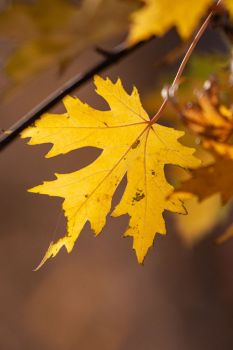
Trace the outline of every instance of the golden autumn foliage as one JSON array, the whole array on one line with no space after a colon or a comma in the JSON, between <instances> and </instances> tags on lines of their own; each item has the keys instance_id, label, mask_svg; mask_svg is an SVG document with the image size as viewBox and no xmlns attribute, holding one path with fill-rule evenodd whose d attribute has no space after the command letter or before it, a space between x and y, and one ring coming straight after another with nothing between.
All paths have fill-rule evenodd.
<instances>
[{"instance_id":1,"label":"golden autumn foliage","mask_svg":"<svg viewBox=\"0 0 233 350\"><path fill-rule=\"evenodd\" d=\"M211 231L218 223L220 219L221 213L223 209L221 203L220 195L216 194L206 198L201 201L195 196L193 196L184 200L184 204L187 210L187 215L174 215L174 221L176 225L178 233L185 245L191 247L196 244L200 242L204 237L208 235Z\"/></svg>"},{"instance_id":2,"label":"golden autumn foliage","mask_svg":"<svg viewBox=\"0 0 233 350\"><path fill-rule=\"evenodd\" d=\"M201 144L205 149L209 150L214 154L215 162L207 166L202 167L192 172L192 178L182 184L180 190L185 192L184 196L194 195L198 197L200 201L206 200L214 194L218 193L221 197L223 206L233 198L233 183L232 179L233 167L233 146L232 142L233 126L233 113L232 106L228 107L221 103L219 96L219 87L216 80L207 80L202 91L197 92L197 98L198 102L188 104L183 110L183 119L188 128L196 135L201 137ZM210 215L206 215L206 221L210 220ZM200 208L204 204L199 204Z\"/></svg>"},{"instance_id":3,"label":"golden autumn foliage","mask_svg":"<svg viewBox=\"0 0 233 350\"><path fill-rule=\"evenodd\" d=\"M138 92L135 87L130 95L124 89L119 79L115 84L109 80L95 77L96 92L105 99L110 109L106 111L95 110L88 105L81 102L78 98L66 97L64 102L67 112L60 115L45 114L35 125L25 130L22 134L23 139L30 137L29 145L52 143L52 147L46 157L52 157L60 154L64 154L76 149L89 146L99 148L103 150L98 159L88 166L78 171L68 174L56 174L57 179L38 186L30 190L32 192L56 196L64 198L63 209L68 222L67 235L60 239L56 243L52 242L42 262L43 264L49 257L54 257L64 245L69 253L85 224L89 220L92 229L97 236L106 224L106 217L111 208L112 197L123 177L127 174L127 184L123 196L111 215L115 217L126 214L130 217L128 227L124 235L133 237L133 248L135 249L138 261L142 263L148 250L152 245L156 233L165 234L166 230L163 215L164 210L179 213L186 213L182 202L178 197L174 199L167 198L173 191L173 187L167 182L164 172L164 164L173 164L185 168L194 168L200 165L199 160L193 156L194 149L183 146L178 140L184 133L168 127L150 123L150 119L141 104Z\"/></svg>"},{"instance_id":4,"label":"golden autumn foliage","mask_svg":"<svg viewBox=\"0 0 233 350\"><path fill-rule=\"evenodd\" d=\"M197 242L207 234L213 226L218 223L223 212L227 210L225 206L233 198L233 184L232 180L233 166L233 146L232 142L233 126L233 112L232 105L227 106L222 103L220 96L220 87L216 78L212 78L204 82L203 89L195 92L196 97L196 101L187 103L184 107L179 106L183 123L197 138L200 150L199 157L206 157L212 159L207 161L207 165L203 165L199 168L191 171L191 177L183 183L176 191L183 199L188 212L187 216L175 218L180 234L186 243L191 245ZM202 154L204 150L208 150L208 154Z\"/></svg>"},{"instance_id":5,"label":"golden autumn foliage","mask_svg":"<svg viewBox=\"0 0 233 350\"><path fill-rule=\"evenodd\" d=\"M184 121L187 125L194 133L204 137L206 139L210 139L215 140L218 142L227 142L227 141L233 132L233 111L220 103L219 99L217 83L209 80L205 82L203 90L196 93L197 97L197 103L188 103L186 107L183 112L184 114Z\"/></svg>"},{"instance_id":6,"label":"golden autumn foliage","mask_svg":"<svg viewBox=\"0 0 233 350\"><path fill-rule=\"evenodd\" d=\"M214 163L207 166L201 167L197 169L192 170L192 177L186 181L179 187L178 191L179 197L180 195L184 198L188 198L193 195L196 195L201 201L213 195L218 193L221 195L222 203L225 204L233 197L233 160L228 158L222 157L217 157Z\"/></svg>"},{"instance_id":7,"label":"golden autumn foliage","mask_svg":"<svg viewBox=\"0 0 233 350\"><path fill-rule=\"evenodd\" d=\"M118 33L127 29L129 15L135 9L137 4L133 2L113 0L83 0L76 4L66 0L37 0L37 1L25 3L21 2L14 2L0 13L0 37L6 37L12 46L11 54L5 63L6 71L13 80L20 82L32 77L37 73L54 65L54 63L58 63L62 71L76 56L89 47Z\"/></svg>"},{"instance_id":8,"label":"golden autumn foliage","mask_svg":"<svg viewBox=\"0 0 233 350\"><path fill-rule=\"evenodd\" d=\"M215 80L209 80L205 82L203 90L197 92L197 102L188 103L182 110L183 121L193 133L201 137L201 142L203 147L214 151L219 154L233 158L233 145L231 141L231 137L233 133L233 107L228 107L221 103L219 96L219 91L217 83Z\"/></svg>"},{"instance_id":9,"label":"golden autumn foliage","mask_svg":"<svg viewBox=\"0 0 233 350\"><path fill-rule=\"evenodd\" d=\"M169 0L151 0L139 1L130 1L119 4L118 0L100 0L94 2L87 0L77 4L63 0L52 0L48 6L48 12L44 12L46 1L40 0L33 5L15 3L5 10L5 18L0 27L7 31L9 23L14 20L17 25L21 23L26 35L21 38L21 32L11 28L10 34L22 44L8 60L7 66L13 78L20 80L48 66L56 58L63 65L81 49L86 47L97 39L104 38L108 30L112 33L127 29L130 13L132 22L127 41L120 46L131 53L130 45L142 46L136 42L150 38L152 35L161 36L174 27L181 37L181 52L174 51L164 62L174 61L181 53L185 55L173 83L163 89L163 103L158 107L156 103L160 102L160 93L153 98L151 111L158 108L158 116L161 117L166 106L166 116L170 116L171 125L178 125L195 136L198 151L214 155L214 161L209 165L203 165L193 154L195 150L183 145L179 140L185 133L156 123L157 117L150 118L143 108L136 87L130 94L125 91L119 78L116 83L95 76L96 92L106 101L109 107L107 111L97 110L82 102L77 98L68 96L63 99L66 111L62 114L45 114L33 125L22 132L21 137L30 139L29 144L35 145L49 142L52 146L46 157L52 157L85 147L94 147L103 151L94 162L79 170L68 174L56 174L56 180L46 182L29 190L31 192L64 198L62 205L67 222L67 231L64 237L51 243L39 267L48 259L57 255L63 246L70 252L86 223L89 223L95 235L99 234L105 225L109 213L115 217L128 214L129 224L124 235L132 237L138 262L142 263L157 233L166 234L166 229L163 214L166 210L175 213L186 214L188 208L189 216L177 216L176 223L186 242L191 244L204 236L203 232L214 226L218 220L217 215L223 205L232 198L233 143L233 105L221 100L217 79L212 78L205 82L204 87L198 91L193 88L197 80L193 81L191 75L183 77L184 69L189 62L194 77L203 81L203 75L210 74L217 67L223 71L229 70L229 56L215 56L216 62L201 58L197 63L191 60L191 52L213 18L214 14L224 13L227 17L233 13L233 1L227 0L216 3L211 0L201 0L197 5L190 1L177 1L175 5ZM190 178L182 183L178 189L173 189L174 179L167 180L164 168L168 164L190 169ZM196 96L194 102L185 103L189 98L187 94L178 99L178 90L184 81L189 79ZM128 180L121 199L116 207L112 209L112 197L124 177ZM98 47L98 52L110 59L115 55ZM200 22L203 23L187 51L191 36L197 29ZM111 21L111 12L116 10L116 23ZM188 134L186 140L189 145L194 144ZM179 122L174 121L175 112L180 117ZM207 217L203 214L211 207L211 212ZM87 20L92 23L92 28L87 24ZM119 22L123 22L123 27L119 26ZM67 30L61 30L62 24ZM55 14L50 21L51 13ZM11 133L11 129L3 133ZM62 18L61 24L57 18Z\"/></svg>"},{"instance_id":10,"label":"golden autumn foliage","mask_svg":"<svg viewBox=\"0 0 233 350\"><path fill-rule=\"evenodd\" d=\"M197 24L201 17L206 11L212 3L212 0L203 0L199 1L198 6L195 2L188 0L189 1L177 0L175 4L170 0L146 0L143 7L132 14L132 25L129 37L129 42L132 43L138 41L147 39L153 35L161 36L174 26L175 26L182 37L186 39L192 34L197 25Z\"/></svg>"},{"instance_id":11,"label":"golden autumn foliage","mask_svg":"<svg viewBox=\"0 0 233 350\"><path fill-rule=\"evenodd\" d=\"M202 17L206 14L208 9L216 3L214 0L199 0L198 3L191 0L183 1L185 0L177 0L175 3L171 0L144 0L142 8L136 11L132 15L132 24L128 39L130 44L147 39L154 35L156 36L160 36L164 34L173 27L175 27L180 35L184 40L188 39L192 34L198 25ZM223 3L232 15L233 11L233 4L232 0L224 0Z\"/></svg>"}]
</instances>

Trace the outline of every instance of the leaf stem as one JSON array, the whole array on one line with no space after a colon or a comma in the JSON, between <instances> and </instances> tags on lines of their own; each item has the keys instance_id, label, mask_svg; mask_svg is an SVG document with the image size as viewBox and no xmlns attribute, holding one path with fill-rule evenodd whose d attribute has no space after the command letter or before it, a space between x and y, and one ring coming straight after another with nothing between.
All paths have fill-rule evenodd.
<instances>
[{"instance_id":1,"label":"leaf stem","mask_svg":"<svg viewBox=\"0 0 233 350\"><path fill-rule=\"evenodd\" d=\"M174 90L179 82L179 81L188 62L194 50L201 38L208 26L213 15L216 11L222 0L218 0L214 7L212 9L207 17L194 37L182 61L180 65L173 81L171 85L168 89L167 91L167 95L164 99L159 109L152 119L150 120L149 124L152 125L158 121L167 105L169 100L169 93L174 91Z\"/></svg>"},{"instance_id":2,"label":"leaf stem","mask_svg":"<svg viewBox=\"0 0 233 350\"><path fill-rule=\"evenodd\" d=\"M121 45L115 48L112 52L107 54L103 52L103 50L98 49L99 53L101 51L105 58L86 72L79 74L69 81L61 88L50 95L43 101L13 125L0 136L0 151L9 143L16 138L21 131L31 124L44 113L56 105L64 97L76 88L81 86L96 74L102 71L106 68L112 65L128 55L146 43L148 41L142 41L128 48ZM214 7L200 28L190 45L181 63L174 79L168 91L168 94L163 101L159 109L152 119L150 120L149 125L154 124L159 119L169 100L169 92L175 89L192 54L197 44L208 26L211 18L222 0L218 0Z\"/></svg>"}]
</instances>

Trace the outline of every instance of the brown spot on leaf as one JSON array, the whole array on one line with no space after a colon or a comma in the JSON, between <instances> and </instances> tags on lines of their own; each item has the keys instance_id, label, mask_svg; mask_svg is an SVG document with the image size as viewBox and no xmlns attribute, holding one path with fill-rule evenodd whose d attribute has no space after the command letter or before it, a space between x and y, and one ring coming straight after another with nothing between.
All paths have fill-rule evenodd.
<instances>
[{"instance_id":1,"label":"brown spot on leaf","mask_svg":"<svg viewBox=\"0 0 233 350\"><path fill-rule=\"evenodd\" d=\"M138 190L133 198L132 204L133 203L136 201L139 202L141 200L145 197L145 194L140 190Z\"/></svg>"}]
</instances>

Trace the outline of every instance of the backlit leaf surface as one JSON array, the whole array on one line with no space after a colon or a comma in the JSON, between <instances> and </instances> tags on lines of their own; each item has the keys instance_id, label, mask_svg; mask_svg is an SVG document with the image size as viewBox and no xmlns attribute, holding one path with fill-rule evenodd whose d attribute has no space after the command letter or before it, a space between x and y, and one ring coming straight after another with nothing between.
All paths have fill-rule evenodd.
<instances>
[{"instance_id":1,"label":"backlit leaf surface","mask_svg":"<svg viewBox=\"0 0 233 350\"><path fill-rule=\"evenodd\" d=\"M64 101L67 113L59 115L45 114L36 124L23 132L22 137L31 137L30 144L52 143L53 145L46 157L52 157L60 154L64 154L76 149L89 146L99 148L103 150L100 156L91 164L75 172L67 174L56 174L57 180L46 182L30 190L32 192L56 196L64 198L63 209L68 222L67 235L60 239L56 243L52 242L42 262L43 263L49 258L55 256L64 245L69 253L86 222L90 222L91 228L97 236L106 224L106 217L111 208L112 197L123 177L127 175L127 184L123 195L119 203L111 214L116 217L126 214L130 217L128 227L124 235L133 237L133 248L135 249L138 261L142 263L147 251L152 245L156 233L165 234L166 230L163 215L164 210L180 213L186 213L180 198L168 199L174 188L167 182L164 172L164 164L172 164L184 167L195 167L199 166L199 160L193 156L194 149L183 146L178 140L184 133L177 130L156 124L150 124L150 119L141 104L138 92L135 87L130 95L124 89L120 80L113 84L110 80L95 77L96 92L103 97L110 107L108 111L97 110L81 102L78 98L66 97Z\"/></svg>"}]
</instances>

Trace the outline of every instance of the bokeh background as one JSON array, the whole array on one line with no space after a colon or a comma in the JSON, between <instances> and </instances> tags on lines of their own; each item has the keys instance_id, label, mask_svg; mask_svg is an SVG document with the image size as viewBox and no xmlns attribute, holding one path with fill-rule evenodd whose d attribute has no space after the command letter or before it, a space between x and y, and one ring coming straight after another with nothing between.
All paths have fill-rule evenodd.
<instances>
[{"instance_id":1,"label":"bokeh background","mask_svg":"<svg viewBox=\"0 0 233 350\"><path fill-rule=\"evenodd\" d=\"M55 240L65 232L65 223L61 209L61 200L27 193L26 189L54 177L54 172L66 173L76 170L88 164L98 156L99 150L89 148L76 151L51 159L43 158L50 145L28 147L25 141L18 138L0 153L0 234L0 348L6 350L34 349L57 350L96 349L105 350L188 350L229 350L233 349L233 239L220 246L214 243L215 236L223 232L231 220L233 211L229 206L223 220L214 223L203 238L193 245L186 244L172 215L166 213L168 235L164 237L157 235L154 248L150 250L143 266L139 266L131 248L132 242L129 238L122 239L122 234L127 224L127 217L115 219L109 217L105 228L98 238L94 237L88 225L84 229L72 253L61 252L37 272L32 272L41 259L51 240ZM123 27L102 34L84 45L61 67L60 60L47 63L41 69L24 74L17 80L7 71L6 67L15 50L22 47L22 42L12 41L5 32L0 35L1 84L0 127L6 129L53 91L79 72L85 71L102 58L92 49L96 44L110 49L125 38L126 15ZM177 68L177 59L168 65L161 62L164 56L181 43L176 33L173 29L163 39L154 39L118 64L100 74L114 80L120 76L128 91L136 84L150 113L156 112L163 81L174 75ZM220 34L210 28L200 42L197 52L214 52L226 53L228 49ZM97 108L107 108L101 99L95 93L92 81L72 93ZM20 1L1 1L0 25L9 8ZM120 199L124 183L114 196L113 205ZM81 37L85 44L86 26L77 35L77 42ZM18 72L27 64L16 60ZM65 109L61 103L52 111L61 112ZM32 54L31 60L40 60L41 56ZM92 1L93 6L99 6L100 1ZM208 209L201 213L208 217ZM74 6L80 6L80 1L76 1ZM192 231L192 219L189 224Z\"/></svg>"}]
</instances>

